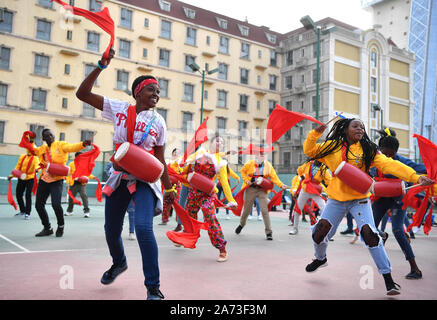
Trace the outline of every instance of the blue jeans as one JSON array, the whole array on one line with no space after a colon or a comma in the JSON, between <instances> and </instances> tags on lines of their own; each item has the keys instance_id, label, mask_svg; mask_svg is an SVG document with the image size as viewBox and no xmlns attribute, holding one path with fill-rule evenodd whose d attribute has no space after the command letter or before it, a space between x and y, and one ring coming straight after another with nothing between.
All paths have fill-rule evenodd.
<instances>
[{"instance_id":1,"label":"blue jeans","mask_svg":"<svg viewBox=\"0 0 437 320\"><path fill-rule=\"evenodd\" d=\"M179 202L179 205L185 208L186 203L189 191L189 188L183 185L181 187ZM177 218L177 223L180 225L182 225L182 223L178 216Z\"/></svg>"},{"instance_id":2,"label":"blue jeans","mask_svg":"<svg viewBox=\"0 0 437 320\"><path fill-rule=\"evenodd\" d=\"M349 211L346 216L347 225L347 229L349 230L353 230L354 228L354 219L350 213Z\"/></svg>"},{"instance_id":3,"label":"blue jeans","mask_svg":"<svg viewBox=\"0 0 437 320\"><path fill-rule=\"evenodd\" d=\"M258 198L255 198L255 202L254 203L256 207L257 215L258 216L260 216L260 207L259 203ZM252 210L250 213L250 216L252 216Z\"/></svg>"},{"instance_id":4,"label":"blue jeans","mask_svg":"<svg viewBox=\"0 0 437 320\"><path fill-rule=\"evenodd\" d=\"M411 246L404 232L403 226L405 222L406 210L402 210L402 203L400 199L394 198L381 198L378 200L373 202L372 207L375 223L376 226L378 226L381 220L386 214L389 209L391 209L392 215L391 219L392 223L392 231L395 237L407 260L414 259L415 257Z\"/></svg>"},{"instance_id":5,"label":"blue jeans","mask_svg":"<svg viewBox=\"0 0 437 320\"><path fill-rule=\"evenodd\" d=\"M133 201L131 200L128 207L127 212L128 212L129 224L129 233L134 233L135 229L135 206L133 205Z\"/></svg>"},{"instance_id":6,"label":"blue jeans","mask_svg":"<svg viewBox=\"0 0 437 320\"><path fill-rule=\"evenodd\" d=\"M319 221L312 229L312 233L314 234L317 224L323 219L327 220L331 225L331 228L323 240L318 245L314 240L315 255L316 259L321 260L325 259L329 239L333 237L340 223L346 214L350 212L357 224L360 232L363 226L368 225L374 233L378 234L379 240L378 246L372 247L367 247L377 267L380 274L386 274L391 272L391 266L383 244L383 242L376 229L373 218L372 210L369 199L365 199L346 201L339 201L332 199L328 199L327 203L322 213ZM364 241L361 236L361 241Z\"/></svg>"},{"instance_id":7,"label":"blue jeans","mask_svg":"<svg viewBox=\"0 0 437 320\"><path fill-rule=\"evenodd\" d=\"M136 192L132 195L127 188L127 184L126 180L122 180L119 187L113 192L111 196L106 197L105 210L105 234L107 243L114 265L120 266L126 264L126 258L121 236L125 214L132 199L135 201L135 230L142 257L143 271L145 278L144 284L148 288L159 287L160 283L159 279L158 252L158 248L153 229L153 223L154 211L157 200L152 190L148 184L138 181L136 184Z\"/></svg>"}]
</instances>

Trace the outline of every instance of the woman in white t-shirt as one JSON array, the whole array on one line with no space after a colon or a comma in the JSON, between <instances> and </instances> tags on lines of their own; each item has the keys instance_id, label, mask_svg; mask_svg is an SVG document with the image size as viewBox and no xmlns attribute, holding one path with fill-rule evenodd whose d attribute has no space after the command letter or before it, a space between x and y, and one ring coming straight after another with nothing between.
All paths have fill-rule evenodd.
<instances>
[{"instance_id":1,"label":"woman in white t-shirt","mask_svg":"<svg viewBox=\"0 0 437 320\"><path fill-rule=\"evenodd\" d=\"M175 196L175 189L170 182L164 157L164 152L166 140L166 125L164 120L154 109L159 100L160 86L153 76L140 76L132 83L132 93L135 100L136 121L135 126L128 126L128 109L131 103L111 99L91 92L93 84L102 71L107 68L116 51L111 49L108 58L102 57L98 63L98 67L87 76L78 89L76 95L79 99L102 111L102 117L114 122L114 134L113 141L117 148L122 143L128 141L136 144L154 155L164 166L164 172L160 181L149 183L136 179L133 173L126 173L126 171L114 164L114 168L108 180L111 192L107 193L105 205L105 236L113 262L111 268L104 273L101 279L101 283L106 285L112 283L118 275L128 269L121 236L123 222L125 213L132 198L135 203L135 230L142 256L143 268L145 279L144 283L147 288L147 299L159 300L165 298L160 290L158 258L158 248L153 231L153 218L156 212L162 211L162 201L173 203ZM161 181L165 187L164 200L161 191ZM129 133L127 128L131 128Z\"/></svg>"}]
</instances>

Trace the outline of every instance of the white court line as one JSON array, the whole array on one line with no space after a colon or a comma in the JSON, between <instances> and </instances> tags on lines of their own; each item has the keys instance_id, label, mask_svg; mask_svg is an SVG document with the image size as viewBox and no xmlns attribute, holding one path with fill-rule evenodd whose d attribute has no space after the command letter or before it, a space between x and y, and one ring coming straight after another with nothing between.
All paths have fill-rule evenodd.
<instances>
[{"instance_id":1,"label":"white court line","mask_svg":"<svg viewBox=\"0 0 437 320\"><path fill-rule=\"evenodd\" d=\"M43 253L48 253L67 252L86 251L95 251L98 249L63 249L65 250L59 249L61 250L49 250L31 251L28 250L24 252L23 251L17 252L0 252L0 255L17 254L23 254L28 253L26 254Z\"/></svg>"},{"instance_id":2,"label":"white court line","mask_svg":"<svg viewBox=\"0 0 437 320\"><path fill-rule=\"evenodd\" d=\"M15 242L9 239L1 234L0 233L0 238L2 238L15 246L27 253L31 252L27 249L21 246Z\"/></svg>"}]
</instances>

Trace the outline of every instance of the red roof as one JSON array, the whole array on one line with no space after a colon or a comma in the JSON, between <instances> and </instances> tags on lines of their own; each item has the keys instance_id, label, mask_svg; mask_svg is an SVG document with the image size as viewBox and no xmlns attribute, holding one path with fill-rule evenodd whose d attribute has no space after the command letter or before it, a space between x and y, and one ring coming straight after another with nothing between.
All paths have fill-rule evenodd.
<instances>
[{"instance_id":1,"label":"red roof","mask_svg":"<svg viewBox=\"0 0 437 320\"><path fill-rule=\"evenodd\" d=\"M237 20L226 16L175 0L165 0L165 2L171 3L171 7L170 12L161 9L158 0L119 0L121 2L165 15L201 26L214 29L218 32L226 33L235 36L274 47L278 46L280 41L285 37L282 33L275 32L264 26L256 26L244 21ZM195 18L193 19L187 17L184 10L184 7L191 9L195 11ZM238 26L239 25L245 26L249 28L249 36L243 36ZM223 29L219 26L216 18L227 20L227 29ZM276 43L273 43L268 40L266 33L276 36Z\"/></svg>"}]
</instances>

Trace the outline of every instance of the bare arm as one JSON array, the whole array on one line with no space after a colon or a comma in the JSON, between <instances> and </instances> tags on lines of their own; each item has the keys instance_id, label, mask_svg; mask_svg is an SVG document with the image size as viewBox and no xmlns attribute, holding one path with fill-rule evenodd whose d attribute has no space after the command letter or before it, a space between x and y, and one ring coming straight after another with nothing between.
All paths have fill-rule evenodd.
<instances>
[{"instance_id":1,"label":"bare arm","mask_svg":"<svg viewBox=\"0 0 437 320\"><path fill-rule=\"evenodd\" d=\"M102 71L98 66L97 68L90 73L84 80L81 84L76 93L76 97L82 101L87 103L99 110L103 111L103 103L104 99L103 96L93 93L92 92L92 88L94 83ZM115 53L115 51L111 48L108 58L104 58L104 54L101 59L99 63L103 66L108 66Z\"/></svg>"},{"instance_id":2,"label":"bare arm","mask_svg":"<svg viewBox=\"0 0 437 320\"><path fill-rule=\"evenodd\" d=\"M167 166L165 161L164 154L165 147L163 146L155 146L154 149L154 154L157 159L164 165L164 171L161 177L161 182L163 183L165 191L166 190L170 190L172 187L168 173ZM165 192L164 195L164 202L168 202L172 204L175 199L176 193L174 192Z\"/></svg>"}]
</instances>

